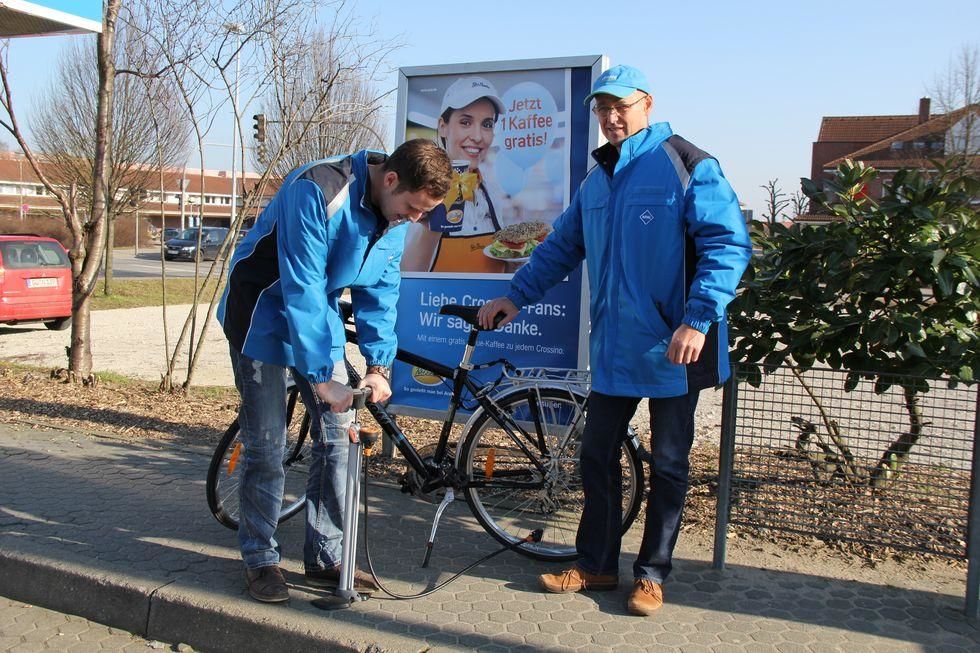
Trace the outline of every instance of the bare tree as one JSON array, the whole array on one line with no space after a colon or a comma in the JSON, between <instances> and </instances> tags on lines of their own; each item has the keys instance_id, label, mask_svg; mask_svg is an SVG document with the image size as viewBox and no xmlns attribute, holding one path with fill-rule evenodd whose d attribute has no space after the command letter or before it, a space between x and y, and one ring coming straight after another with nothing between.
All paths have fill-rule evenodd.
<instances>
[{"instance_id":1,"label":"bare tree","mask_svg":"<svg viewBox=\"0 0 980 653\"><path fill-rule=\"evenodd\" d=\"M112 142L112 114L115 79L114 56L115 33L121 0L105 0L102 32L96 36L97 70L94 139L94 161L89 185L91 198L89 211L79 212L79 187L73 184L66 189L56 184L47 176L38 157L26 141L17 119L7 65L7 46L0 46L0 102L7 119L0 119L0 125L14 137L39 180L59 203L72 239L69 249L73 281L72 303L73 319L69 351L68 380L90 384L93 380L90 329L90 299L96 283L103 251L106 220L106 173Z\"/></svg>"},{"instance_id":2,"label":"bare tree","mask_svg":"<svg viewBox=\"0 0 980 653\"><path fill-rule=\"evenodd\" d=\"M188 132L180 111L174 111L176 93L171 83L158 83L151 97L137 77L126 75L117 77L113 99L112 124L112 146L109 151L106 175L106 234L104 292L111 295L112 268L115 222L118 216L132 211L156 176L158 165L171 166L184 159ZM90 201L91 189L84 181L91 179L94 166L96 99L91 90L96 86L96 68L95 53L76 42L63 49L52 84L35 108L34 132L37 143L48 159L47 167L52 181L63 186L77 185L84 204ZM131 56L141 47L124 23L117 33L115 69L129 68ZM160 122L160 142L152 126L154 121Z\"/></svg>"},{"instance_id":3,"label":"bare tree","mask_svg":"<svg viewBox=\"0 0 980 653\"><path fill-rule=\"evenodd\" d=\"M774 179L770 179L765 185L759 186L767 192L766 206L763 215L764 222L770 226L786 218L785 210L790 206L791 200L787 198L778 185L778 178Z\"/></svg>"},{"instance_id":4,"label":"bare tree","mask_svg":"<svg viewBox=\"0 0 980 653\"><path fill-rule=\"evenodd\" d=\"M274 176L281 179L298 166L329 155L354 151L367 147L383 148L388 131L381 119L380 111L385 94L379 94L373 83L372 72L356 65L361 62L345 61L350 55L338 51L340 44L335 34L313 34L313 40L300 49L300 57L286 50L277 61L273 61L273 81L264 99L263 111L267 125L265 150L279 153L278 160L271 166ZM264 163L256 157L259 166Z\"/></svg>"},{"instance_id":5,"label":"bare tree","mask_svg":"<svg viewBox=\"0 0 980 653\"><path fill-rule=\"evenodd\" d=\"M192 143L196 143L202 182L199 191L203 201L204 143L230 105L239 146L234 155L244 171L247 156L241 127L244 110L255 98L263 97L278 78L277 66L295 65L308 55L306 48L320 36L340 64L335 70L335 76L307 87L308 98L293 103L294 110L281 116L283 133L293 135L293 125L299 125L298 140L303 140L318 113L304 114L298 107L330 110L330 98L337 81L357 72L361 79L372 79L378 72L380 63L392 47L373 38L372 29L347 9L345 1L303 0L243 0L228 8L218 0L137 0L139 21L131 26L142 34L143 60L135 63L132 72L146 79L171 77L191 126ZM196 296L172 350L168 350L167 372L160 386L165 389L189 388L201 350L198 344L205 340L219 295L220 283L207 283L224 277L227 258L242 220L267 191L269 175L287 148L270 151L270 162L236 219L213 264L202 274L199 265L195 267ZM188 360L187 378L178 385L173 377L176 362L186 349ZM208 303L203 324L197 327L198 305ZM334 17L330 28L325 30L319 21L328 14ZM247 94L239 100L239 87Z\"/></svg>"},{"instance_id":6,"label":"bare tree","mask_svg":"<svg viewBox=\"0 0 980 653\"><path fill-rule=\"evenodd\" d=\"M797 190L789 199L789 207L791 211L791 219L795 221L799 216L808 213L809 200L805 194L801 190Z\"/></svg>"},{"instance_id":7,"label":"bare tree","mask_svg":"<svg viewBox=\"0 0 980 653\"><path fill-rule=\"evenodd\" d=\"M980 97L980 48L975 44L964 44L950 59L948 66L944 71L936 75L931 86L927 89L939 109L947 115L961 109L966 109L954 124L949 126L945 151L947 156L960 154L974 156L980 154Z\"/></svg>"}]
</instances>

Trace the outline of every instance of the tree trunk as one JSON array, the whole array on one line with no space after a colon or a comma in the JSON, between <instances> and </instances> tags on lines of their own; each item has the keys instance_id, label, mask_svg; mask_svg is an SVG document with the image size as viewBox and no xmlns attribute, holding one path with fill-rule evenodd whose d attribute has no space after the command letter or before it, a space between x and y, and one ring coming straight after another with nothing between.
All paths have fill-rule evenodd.
<instances>
[{"instance_id":1,"label":"tree trunk","mask_svg":"<svg viewBox=\"0 0 980 653\"><path fill-rule=\"evenodd\" d=\"M89 301L97 280L98 271L101 266L107 216L106 207L106 175L108 155L111 149L111 120L115 73L113 51L116 24L121 0L106 0L103 28L97 39L98 76L99 80L95 132L95 153L92 184L92 204L90 218L85 235L87 253L80 273L74 282L72 340L69 356L69 377L77 381L87 382L91 380L92 360L90 340Z\"/></svg>"},{"instance_id":2,"label":"tree trunk","mask_svg":"<svg viewBox=\"0 0 980 653\"><path fill-rule=\"evenodd\" d=\"M872 487L876 490L883 490L888 488L894 481L910 458L911 451L922 436L924 426L919 398L914 388L906 386L904 389L905 407L909 417L910 427L909 431L901 434L896 440L891 443L878 462L872 474Z\"/></svg>"},{"instance_id":3,"label":"tree trunk","mask_svg":"<svg viewBox=\"0 0 980 653\"><path fill-rule=\"evenodd\" d=\"M71 329L71 337L69 351L69 380L88 384L93 380L92 371L92 360L90 330L90 293L78 292L77 288L73 295L73 315Z\"/></svg>"}]
</instances>

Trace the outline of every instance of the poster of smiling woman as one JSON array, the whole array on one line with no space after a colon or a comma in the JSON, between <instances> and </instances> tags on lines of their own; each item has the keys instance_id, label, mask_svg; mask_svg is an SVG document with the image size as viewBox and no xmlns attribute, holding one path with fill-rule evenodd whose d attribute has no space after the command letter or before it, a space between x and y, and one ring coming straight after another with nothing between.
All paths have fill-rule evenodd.
<instances>
[{"instance_id":1,"label":"poster of smiling woman","mask_svg":"<svg viewBox=\"0 0 980 653\"><path fill-rule=\"evenodd\" d=\"M420 222L409 226L403 259L397 330L401 347L453 366L460 360L467 327L461 320L439 315L439 306L450 303L477 305L506 292L511 274L528 261L535 247L551 234L551 226L565 208L590 167L589 153L597 144L598 135L582 102L594 78L605 68L603 56L455 64L400 69L396 142L419 137L431 139L447 150L455 171L452 187L445 201ZM504 330L482 335L476 361L491 360L503 356L520 366L580 368L587 364L586 332L587 304L581 267L537 305L528 308ZM424 414L445 408L448 389L424 371L399 364L394 369L394 404L408 413Z\"/></svg>"}]
</instances>

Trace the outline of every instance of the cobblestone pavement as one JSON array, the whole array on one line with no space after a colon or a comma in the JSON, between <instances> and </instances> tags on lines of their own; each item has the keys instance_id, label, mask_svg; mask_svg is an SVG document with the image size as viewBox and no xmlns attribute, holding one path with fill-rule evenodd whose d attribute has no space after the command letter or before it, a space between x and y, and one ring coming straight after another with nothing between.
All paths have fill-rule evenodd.
<instances>
[{"instance_id":1,"label":"cobblestone pavement","mask_svg":"<svg viewBox=\"0 0 980 653\"><path fill-rule=\"evenodd\" d=\"M537 588L536 575L562 567L506 553L469 572L442 592L410 601L374 599L337 612L320 612L309 603L320 594L301 584L302 519L291 519L279 531L292 598L288 605L266 606L247 599L234 534L210 518L203 494L209 452L0 423L0 596L74 614L155 640L186 643L201 651L323 650L384 651L640 651L658 648L688 651L980 651L980 630L962 617L962 590L946 593L865 581L840 580L802 571L770 570L754 565L752 553L731 556L725 570L711 569L709 547L692 547L682 534L673 575L665 588L667 606L652 618L636 618L626 613L627 583L615 592L545 596ZM462 501L450 506L442 520L431 569L419 568L434 506L373 484L370 488L369 545L379 577L397 593L418 593L497 546L480 528ZM637 550L636 528L623 543L626 551ZM620 573L628 579L631 557L624 554Z\"/></svg>"},{"instance_id":2,"label":"cobblestone pavement","mask_svg":"<svg viewBox=\"0 0 980 653\"><path fill-rule=\"evenodd\" d=\"M93 651L119 651L127 653L146 653L153 650L171 648L161 643L150 641L123 631L75 616L56 612L28 604L0 597L0 653L25 653L29 651L59 651L83 653Z\"/></svg>"}]
</instances>

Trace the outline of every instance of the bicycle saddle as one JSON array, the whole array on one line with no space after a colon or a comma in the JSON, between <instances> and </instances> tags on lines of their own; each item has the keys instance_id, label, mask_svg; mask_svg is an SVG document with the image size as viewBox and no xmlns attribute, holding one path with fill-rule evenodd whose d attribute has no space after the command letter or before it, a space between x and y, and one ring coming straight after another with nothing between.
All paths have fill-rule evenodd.
<instances>
[{"instance_id":1,"label":"bicycle saddle","mask_svg":"<svg viewBox=\"0 0 980 653\"><path fill-rule=\"evenodd\" d=\"M478 321L479 306L467 306L448 304L441 307L439 312L443 315L449 315L458 317L464 320L465 322L479 330L486 330L481 328ZM504 313L499 313L494 320L494 329L504 316Z\"/></svg>"}]
</instances>

